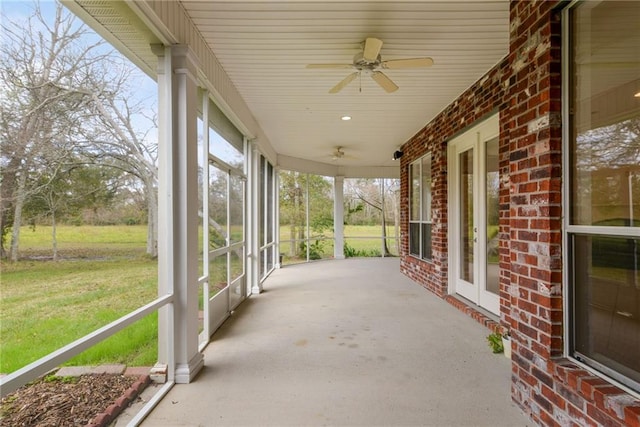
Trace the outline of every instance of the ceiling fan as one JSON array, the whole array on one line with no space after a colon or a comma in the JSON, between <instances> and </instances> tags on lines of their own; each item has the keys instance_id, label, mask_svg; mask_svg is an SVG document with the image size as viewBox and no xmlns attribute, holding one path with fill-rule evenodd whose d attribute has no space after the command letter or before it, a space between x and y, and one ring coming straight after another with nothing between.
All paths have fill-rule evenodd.
<instances>
[{"instance_id":1,"label":"ceiling fan","mask_svg":"<svg viewBox=\"0 0 640 427\"><path fill-rule=\"evenodd\" d=\"M332 154L332 158L335 162L336 161L343 158L345 155L345 153L342 146L337 146L334 150Z\"/></svg>"},{"instance_id":2,"label":"ceiling fan","mask_svg":"<svg viewBox=\"0 0 640 427\"><path fill-rule=\"evenodd\" d=\"M399 69L428 67L434 64L433 59L428 57L402 59L383 61L380 55L380 51L384 41L370 37L364 41L363 51L358 53L354 56L352 64L308 64L305 68L315 69L354 68L357 70L346 77L330 90L329 93L337 93L350 83L363 72L370 74L371 78L387 92L390 93L398 90L398 86L387 76L377 69Z\"/></svg>"},{"instance_id":3,"label":"ceiling fan","mask_svg":"<svg viewBox=\"0 0 640 427\"><path fill-rule=\"evenodd\" d=\"M345 151L345 147L349 152L353 152L353 150L348 147L340 146L336 146L333 150L330 155L330 158L335 162L339 161L343 159L356 159L356 157L351 154L347 154Z\"/></svg>"}]
</instances>

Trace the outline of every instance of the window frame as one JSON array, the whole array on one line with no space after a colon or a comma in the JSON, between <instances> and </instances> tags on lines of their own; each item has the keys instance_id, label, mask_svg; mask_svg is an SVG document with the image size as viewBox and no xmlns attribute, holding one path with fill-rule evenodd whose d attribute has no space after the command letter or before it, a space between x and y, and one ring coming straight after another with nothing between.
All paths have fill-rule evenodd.
<instances>
[{"instance_id":1,"label":"window frame","mask_svg":"<svg viewBox=\"0 0 640 427\"><path fill-rule=\"evenodd\" d=\"M574 249L576 238L581 236L592 237L598 236L635 239L640 238L640 227L626 226L579 225L573 224L573 212L572 187L575 176L572 141L575 136L573 131L574 119L572 86L575 82L572 51L575 43L572 37L573 22L571 12L583 2L574 0L562 10L561 72L562 76L562 141L563 195L562 199L563 221L562 243L563 247L563 275L564 291L563 295L564 325L564 352L565 356L597 375L611 381L634 395L638 394L638 382L612 367L581 354L577 347L576 339L577 335L576 320L578 309L575 296L579 286L574 282L577 268L575 259L576 253Z\"/></svg>"},{"instance_id":2,"label":"window frame","mask_svg":"<svg viewBox=\"0 0 640 427\"><path fill-rule=\"evenodd\" d=\"M432 236L433 214L432 215L433 204L432 184L433 158L432 153L430 151L409 164L408 172L409 192L408 241L408 255L421 260L430 261L433 259L432 252L433 241ZM418 168L417 175L420 187L418 195L419 199L417 207L414 207L414 171L416 167ZM425 182L425 176L423 168L425 164L429 164L428 185ZM419 229L416 236L412 231L412 225L417 225ZM414 241L417 245L419 253L413 253L412 248ZM425 241L425 226L428 227L429 237ZM414 208L416 208L419 219L413 219ZM428 206L423 206L426 202ZM422 217L426 214L427 218Z\"/></svg>"}]
</instances>

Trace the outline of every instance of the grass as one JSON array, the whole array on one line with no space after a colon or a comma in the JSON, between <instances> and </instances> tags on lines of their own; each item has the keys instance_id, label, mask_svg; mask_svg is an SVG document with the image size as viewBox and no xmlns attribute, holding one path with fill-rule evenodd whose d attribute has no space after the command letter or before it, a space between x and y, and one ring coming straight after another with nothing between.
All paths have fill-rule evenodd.
<instances>
[{"instance_id":1,"label":"grass","mask_svg":"<svg viewBox=\"0 0 640 427\"><path fill-rule=\"evenodd\" d=\"M369 256L379 256L382 250L381 245L381 226L377 225L372 226L356 225L346 225L344 228L345 241L348 246L360 254L366 254ZM290 227L283 224L280 228L280 237L281 241L280 252L285 255L284 260L285 263L295 262L299 259L288 256L291 243ZM314 241L313 237L321 235L327 239L322 244L323 251L322 258L329 258L333 257L333 240L334 235L332 230L326 230L321 233L316 233L312 231L312 244ZM395 244L394 226L387 226L388 248L392 254L397 255L397 250Z\"/></svg>"},{"instance_id":2,"label":"grass","mask_svg":"<svg viewBox=\"0 0 640 427\"><path fill-rule=\"evenodd\" d=\"M12 372L138 308L157 297L157 261L144 256L146 226L101 227L59 227L59 254L66 259L57 262L26 260L15 263L2 263L2 280L0 284L0 372ZM147 365L155 363L157 352L157 314L142 319L100 344L84 352L67 363L71 365L111 363L122 363L130 365ZM50 229L39 227L34 231L27 228L22 229L21 252L23 257L39 257L50 255Z\"/></svg>"},{"instance_id":3,"label":"grass","mask_svg":"<svg viewBox=\"0 0 640 427\"><path fill-rule=\"evenodd\" d=\"M2 262L0 266L2 273L0 284L0 372L10 373L95 330L155 299L157 292L157 261L145 256L146 226L58 226L59 261L51 262L51 227L22 228L20 250L23 260L15 263ZM67 365L94 365L106 363L120 363L130 365L151 365L157 360L157 314L153 314L126 328L110 338L70 360ZM359 239L380 235L380 226L347 226L344 231L350 246L363 251L381 248L379 238ZM226 280L226 269L217 264L225 262L226 256L211 262L212 274L217 280L213 280L212 292L216 291L216 283ZM333 257L333 240L326 240L323 244L322 258ZM233 270L234 276L242 269L239 260L233 256ZM282 239L289 239L289 228L281 227ZM281 252L287 253L287 244L283 242ZM332 232L324 232L324 237L333 238Z\"/></svg>"},{"instance_id":4,"label":"grass","mask_svg":"<svg viewBox=\"0 0 640 427\"><path fill-rule=\"evenodd\" d=\"M61 258L86 258L143 256L145 252L147 225L123 226L63 226L57 226L58 253ZM28 257L41 259L51 257L52 251L52 244L51 227L45 226L38 226L33 229L29 227L22 227L20 234L20 254L22 258Z\"/></svg>"}]
</instances>

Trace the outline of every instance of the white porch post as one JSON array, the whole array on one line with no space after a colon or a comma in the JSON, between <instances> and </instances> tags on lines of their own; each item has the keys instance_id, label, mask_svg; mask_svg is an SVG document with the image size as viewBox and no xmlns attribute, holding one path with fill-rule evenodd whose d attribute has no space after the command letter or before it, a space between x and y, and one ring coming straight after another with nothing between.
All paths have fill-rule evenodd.
<instances>
[{"instance_id":1,"label":"white porch post","mask_svg":"<svg viewBox=\"0 0 640 427\"><path fill-rule=\"evenodd\" d=\"M173 304L160 310L158 322L159 343L158 362L168 368L167 379L180 383L189 383L204 365L203 355L198 350L198 240L197 117L196 105L197 101L196 68L195 58L187 46L154 47L154 51L159 57L158 81L159 97L159 182L158 189L159 211L158 291L160 295L173 294Z\"/></svg>"},{"instance_id":2,"label":"white porch post","mask_svg":"<svg viewBox=\"0 0 640 427\"><path fill-rule=\"evenodd\" d=\"M344 176L336 176L334 179L334 259L345 259L344 252Z\"/></svg>"},{"instance_id":3,"label":"white porch post","mask_svg":"<svg viewBox=\"0 0 640 427\"><path fill-rule=\"evenodd\" d=\"M273 224L269 225L274 228L275 246L275 256L277 260L276 267L278 269L282 267L280 260L280 256L281 252L280 247L280 202L280 193L279 189L280 187L279 182L280 178L279 169L278 167L273 167L272 171L273 175L273 198L274 200L273 205L274 207Z\"/></svg>"},{"instance_id":4,"label":"white porch post","mask_svg":"<svg viewBox=\"0 0 640 427\"><path fill-rule=\"evenodd\" d=\"M250 174L249 176L251 189L249 195L250 205L249 203L250 239L250 251L252 255L249 260L251 268L250 281L251 279L251 294L258 294L262 292L263 288L260 282L260 267L261 261L260 246L264 243L259 241L260 212L259 211L260 204L259 197L262 180L260 174L260 153L256 144L252 141L250 147Z\"/></svg>"}]
</instances>

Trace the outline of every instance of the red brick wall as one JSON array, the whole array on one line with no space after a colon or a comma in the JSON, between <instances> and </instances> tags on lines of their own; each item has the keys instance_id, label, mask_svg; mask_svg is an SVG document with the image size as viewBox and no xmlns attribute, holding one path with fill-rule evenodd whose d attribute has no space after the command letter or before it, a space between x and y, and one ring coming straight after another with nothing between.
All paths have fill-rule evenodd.
<instances>
[{"instance_id":1,"label":"red brick wall","mask_svg":"<svg viewBox=\"0 0 640 427\"><path fill-rule=\"evenodd\" d=\"M490 327L485 317L469 313L473 308L462 306L458 300L448 297L447 202L447 141L462 130L496 111L500 112L500 272L501 326L510 328L513 344L512 367L512 398L540 425L621 425L640 426L640 400L564 358L564 337L562 238L562 153L561 114L560 13L557 1L511 1L510 6L510 54L464 93L403 146L404 155L401 159L401 195L403 208L401 214L401 272ZM433 259L429 261L418 260L408 255L408 165L428 152L432 154Z\"/></svg>"},{"instance_id":2,"label":"red brick wall","mask_svg":"<svg viewBox=\"0 0 640 427\"><path fill-rule=\"evenodd\" d=\"M509 202L511 282L509 324L513 334L512 394L515 401L526 410L535 421L544 425L627 425L640 426L640 400L564 358L564 326L562 238L562 150L561 91L561 20L557 1L512 1L510 5L510 42L509 65L512 78L509 97L509 167L510 195Z\"/></svg>"},{"instance_id":3,"label":"red brick wall","mask_svg":"<svg viewBox=\"0 0 640 427\"><path fill-rule=\"evenodd\" d=\"M401 233L401 269L406 275L441 297L447 294L447 267L448 261L447 238L447 142L451 137L480 120L496 113L501 107L506 109L505 97L509 84L506 78L507 60L496 66L464 93L402 147L404 154L401 160ZM432 154L432 260L422 261L408 255L409 251L408 233L409 215L409 164L428 153ZM506 129L501 133L500 144L501 153L505 153L505 160L508 147L503 136L507 134ZM504 221L504 229L500 231L508 233L508 222ZM507 167L506 163L500 167Z\"/></svg>"}]
</instances>

